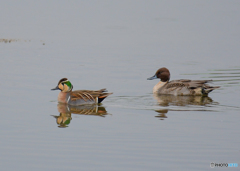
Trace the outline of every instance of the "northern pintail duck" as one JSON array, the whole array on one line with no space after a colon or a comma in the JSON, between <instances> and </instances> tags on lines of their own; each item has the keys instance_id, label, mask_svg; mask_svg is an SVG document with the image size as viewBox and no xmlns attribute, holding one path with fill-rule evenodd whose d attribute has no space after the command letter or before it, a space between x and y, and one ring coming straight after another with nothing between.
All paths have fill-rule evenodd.
<instances>
[{"instance_id":1,"label":"northern pintail duck","mask_svg":"<svg viewBox=\"0 0 240 171\"><path fill-rule=\"evenodd\" d=\"M107 90L105 89L101 89L96 91L88 90L78 90L72 91L73 87L73 86L70 81L66 78L62 78L58 83L58 85L54 88L50 90L61 90L61 91L58 96L58 101L59 103L63 103L75 106L87 104L93 104L100 103L108 96L112 94L113 93L106 93Z\"/></svg>"},{"instance_id":2,"label":"northern pintail duck","mask_svg":"<svg viewBox=\"0 0 240 171\"><path fill-rule=\"evenodd\" d=\"M153 76L147 79L149 80L156 79L160 79L160 82L155 85L153 89L153 93L161 94L178 95L192 95L207 96L209 92L213 91L214 89L219 88L219 86L213 87L206 84L204 84L208 82L213 80L187 80L185 79L168 81L170 80L170 73L168 69L164 67L165 68L162 68L158 69L154 76Z\"/></svg>"}]
</instances>

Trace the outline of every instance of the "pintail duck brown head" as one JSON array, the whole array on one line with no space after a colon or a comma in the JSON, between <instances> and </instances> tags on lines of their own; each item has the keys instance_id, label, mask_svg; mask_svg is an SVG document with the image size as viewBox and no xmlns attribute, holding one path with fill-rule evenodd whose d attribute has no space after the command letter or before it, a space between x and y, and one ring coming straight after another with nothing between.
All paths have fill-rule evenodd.
<instances>
[{"instance_id":1,"label":"pintail duck brown head","mask_svg":"<svg viewBox=\"0 0 240 171\"><path fill-rule=\"evenodd\" d=\"M149 78L146 79L150 80L157 79L159 78L162 82L166 82L170 80L170 73L168 69L164 67L159 69L158 69L155 74L155 75Z\"/></svg>"}]
</instances>

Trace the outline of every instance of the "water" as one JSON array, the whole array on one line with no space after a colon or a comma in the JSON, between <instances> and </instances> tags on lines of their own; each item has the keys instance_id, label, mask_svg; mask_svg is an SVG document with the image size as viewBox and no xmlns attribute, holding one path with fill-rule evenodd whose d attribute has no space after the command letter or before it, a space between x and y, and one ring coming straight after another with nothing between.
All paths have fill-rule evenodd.
<instances>
[{"instance_id":1,"label":"water","mask_svg":"<svg viewBox=\"0 0 240 171\"><path fill-rule=\"evenodd\" d=\"M52 1L33 2L29 1L1 2L0 9L0 18L2 22L0 38L0 76L2 121L0 128L1 141L0 154L0 166L4 170L143 170L210 170L210 163L239 163L240 143L239 134L240 88L239 29L240 3L236 1L136 1L70 1L66 2ZM213 79L211 85L222 87L210 93L209 97L174 97L168 96L154 97L151 90L158 80L146 80L161 67L167 67L171 73L171 79ZM71 108L58 105L57 100L58 91L49 91L58 84L58 80L66 76L72 83L75 89L86 89L95 90L103 88L107 88L109 92L114 92L99 106Z\"/></svg>"}]
</instances>

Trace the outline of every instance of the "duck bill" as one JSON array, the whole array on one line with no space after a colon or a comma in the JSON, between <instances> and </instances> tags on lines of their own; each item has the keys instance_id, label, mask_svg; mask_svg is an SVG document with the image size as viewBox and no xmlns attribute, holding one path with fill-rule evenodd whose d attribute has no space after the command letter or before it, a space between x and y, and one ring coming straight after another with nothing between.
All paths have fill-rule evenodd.
<instances>
[{"instance_id":1,"label":"duck bill","mask_svg":"<svg viewBox=\"0 0 240 171\"><path fill-rule=\"evenodd\" d=\"M156 75L153 76L148 78L146 79L149 80L158 79Z\"/></svg>"},{"instance_id":2,"label":"duck bill","mask_svg":"<svg viewBox=\"0 0 240 171\"><path fill-rule=\"evenodd\" d=\"M50 90L61 90L57 87L59 86L56 87Z\"/></svg>"}]
</instances>

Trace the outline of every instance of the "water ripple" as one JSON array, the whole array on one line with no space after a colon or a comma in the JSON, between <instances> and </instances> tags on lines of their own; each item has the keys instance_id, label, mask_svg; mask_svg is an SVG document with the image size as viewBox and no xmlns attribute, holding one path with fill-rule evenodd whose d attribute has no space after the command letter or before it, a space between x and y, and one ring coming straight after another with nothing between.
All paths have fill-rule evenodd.
<instances>
[{"instance_id":1,"label":"water ripple","mask_svg":"<svg viewBox=\"0 0 240 171\"><path fill-rule=\"evenodd\" d=\"M185 75L202 75L202 78L211 79L214 81L212 82L218 82L218 85L219 83L221 87L238 86L240 85L240 69L239 67L235 67L235 68L224 69L220 69L208 70L210 71L206 73L202 73L184 74Z\"/></svg>"}]
</instances>

